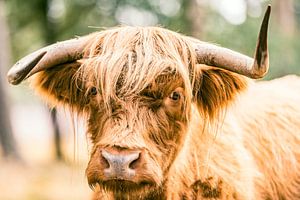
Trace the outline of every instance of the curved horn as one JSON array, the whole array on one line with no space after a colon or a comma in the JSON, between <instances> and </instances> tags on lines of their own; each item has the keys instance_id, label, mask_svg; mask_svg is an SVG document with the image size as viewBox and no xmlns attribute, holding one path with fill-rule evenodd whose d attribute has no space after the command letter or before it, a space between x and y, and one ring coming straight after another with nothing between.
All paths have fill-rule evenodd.
<instances>
[{"instance_id":1,"label":"curved horn","mask_svg":"<svg viewBox=\"0 0 300 200\"><path fill-rule=\"evenodd\" d=\"M7 75L9 83L16 85L22 82L26 78L36 73L45 69L50 68L57 65L69 62L72 62L79 59L83 57L83 53L84 49L87 45L90 38L90 35L82 37L73 39L53 44L38 50L28 55L17 62L9 71Z\"/></svg>"},{"instance_id":2,"label":"curved horn","mask_svg":"<svg viewBox=\"0 0 300 200\"><path fill-rule=\"evenodd\" d=\"M269 60L267 40L269 17L270 19L271 6L269 5L265 13L258 38L254 59L226 48L224 48L211 44L204 43L200 43L196 44L197 60L199 64L204 64L221 68L249 77L254 79L261 78L267 73L269 66Z\"/></svg>"}]
</instances>

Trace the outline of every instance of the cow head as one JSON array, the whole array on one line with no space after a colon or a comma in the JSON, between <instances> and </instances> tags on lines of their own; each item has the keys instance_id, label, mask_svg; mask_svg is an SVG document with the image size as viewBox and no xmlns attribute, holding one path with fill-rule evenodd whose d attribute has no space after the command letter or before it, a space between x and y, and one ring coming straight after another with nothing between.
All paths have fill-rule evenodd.
<instances>
[{"instance_id":1,"label":"cow head","mask_svg":"<svg viewBox=\"0 0 300 200\"><path fill-rule=\"evenodd\" d=\"M149 27L121 27L99 32L83 37L54 44L39 50L27 56L18 62L8 73L8 79L13 84L18 84L24 79L33 75L31 81L34 88L55 105L61 103L70 107L72 111L82 115L86 118L88 133L93 143L93 151L86 171L89 183L92 187L96 186L117 196L144 196L161 187L164 183L174 160L189 133L189 126L192 104L196 105L204 120L214 118L218 110L228 104L234 97L236 93L245 88L246 83L242 75L252 78L258 78L263 77L268 68L267 33L268 22L270 11L270 6L266 13L259 36L254 60L248 57L224 48L201 42L161 28Z\"/></svg>"}]
</instances>

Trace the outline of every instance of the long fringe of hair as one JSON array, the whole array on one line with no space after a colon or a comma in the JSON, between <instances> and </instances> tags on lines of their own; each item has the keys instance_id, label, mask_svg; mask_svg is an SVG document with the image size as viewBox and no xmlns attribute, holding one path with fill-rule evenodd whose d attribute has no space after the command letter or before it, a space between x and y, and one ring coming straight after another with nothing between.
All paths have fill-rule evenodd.
<instances>
[{"instance_id":1,"label":"long fringe of hair","mask_svg":"<svg viewBox=\"0 0 300 200\"><path fill-rule=\"evenodd\" d=\"M91 82L90 87L96 87L101 96L106 107L110 109L112 100L121 101L139 94L143 90L150 84L160 75L176 74L182 77L186 93L186 103L191 102L192 98L192 92L191 75L194 74L191 70L195 69L196 61L196 57L192 41L186 37L174 32L158 27L119 27L99 32L94 34L94 38L85 51L85 58L81 67L78 71L76 77L83 77L88 80L82 82Z\"/></svg>"}]
</instances>

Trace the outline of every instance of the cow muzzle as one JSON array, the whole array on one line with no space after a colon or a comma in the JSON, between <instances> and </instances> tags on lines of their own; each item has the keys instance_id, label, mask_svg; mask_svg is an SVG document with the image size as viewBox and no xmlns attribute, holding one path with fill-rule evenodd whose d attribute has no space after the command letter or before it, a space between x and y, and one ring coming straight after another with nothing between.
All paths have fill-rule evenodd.
<instances>
[{"instance_id":1,"label":"cow muzzle","mask_svg":"<svg viewBox=\"0 0 300 200\"><path fill-rule=\"evenodd\" d=\"M159 167L154 167L156 166L145 149L131 149L118 147L114 146L115 147L98 147L92 156L86 171L89 184L93 189L97 185L106 189L107 190L127 192L132 191L138 191L141 189L149 188L148 189L155 187L161 183L162 179L162 175L160 172Z\"/></svg>"},{"instance_id":2,"label":"cow muzzle","mask_svg":"<svg viewBox=\"0 0 300 200\"><path fill-rule=\"evenodd\" d=\"M127 180L131 181L135 177L137 172L142 166L143 159L141 151L131 151L125 150L117 151L113 149L102 149L101 152L101 157L100 159L103 164L104 167L103 172L105 179L112 179Z\"/></svg>"}]
</instances>

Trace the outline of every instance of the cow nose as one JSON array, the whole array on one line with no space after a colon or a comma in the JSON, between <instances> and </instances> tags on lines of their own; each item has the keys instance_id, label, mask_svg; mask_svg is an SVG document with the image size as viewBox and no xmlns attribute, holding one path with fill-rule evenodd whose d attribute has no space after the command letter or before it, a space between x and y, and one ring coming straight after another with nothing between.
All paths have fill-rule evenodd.
<instances>
[{"instance_id":1,"label":"cow nose","mask_svg":"<svg viewBox=\"0 0 300 200\"><path fill-rule=\"evenodd\" d=\"M132 179L135 175L136 173L136 169L141 159L141 155L140 151L129 152L125 150L123 150L119 152L115 152L107 150L102 150L101 154L103 158L106 162L108 164L104 170L104 174L107 178L112 179L121 179L128 180Z\"/></svg>"}]
</instances>

